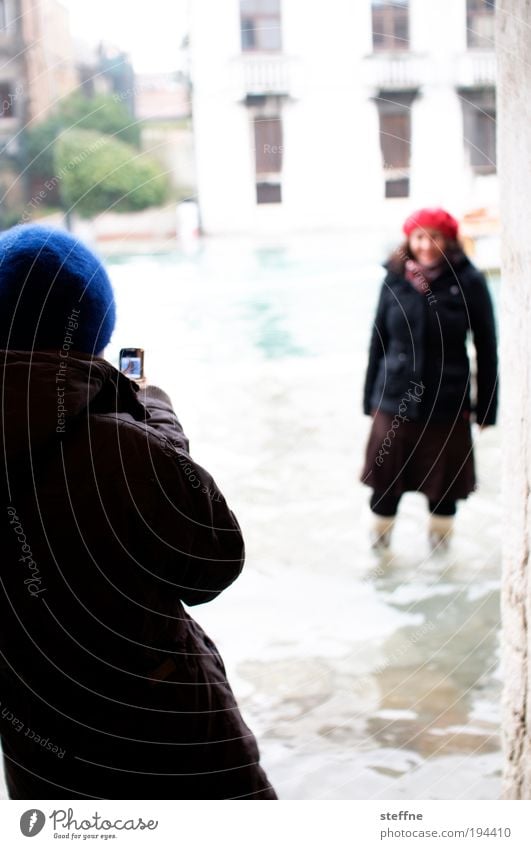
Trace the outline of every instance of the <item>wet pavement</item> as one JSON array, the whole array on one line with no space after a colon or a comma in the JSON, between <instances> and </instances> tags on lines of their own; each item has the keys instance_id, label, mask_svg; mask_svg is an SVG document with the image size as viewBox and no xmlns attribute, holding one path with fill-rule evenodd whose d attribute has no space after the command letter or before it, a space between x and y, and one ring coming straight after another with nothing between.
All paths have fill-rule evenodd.
<instances>
[{"instance_id":1,"label":"wet pavement","mask_svg":"<svg viewBox=\"0 0 531 849\"><path fill-rule=\"evenodd\" d=\"M499 734L499 588L501 536L499 498L499 433L492 429L475 435L479 489L459 510L453 543L448 552L431 554L428 547L426 505L421 495L404 496L390 553L375 556L368 543L368 490L358 482L369 421L359 411L368 337L381 274L382 246L367 240L316 237L261 245L213 239L196 258L177 255L115 258L110 266L118 297L119 321L108 359L115 360L119 346L144 346L148 377L168 390L190 440L193 458L212 472L240 520L247 544L247 565L240 579L214 602L192 612L218 644L246 720L259 739L263 762L281 799L447 798L486 799L499 797L501 760Z\"/></svg>"}]
</instances>

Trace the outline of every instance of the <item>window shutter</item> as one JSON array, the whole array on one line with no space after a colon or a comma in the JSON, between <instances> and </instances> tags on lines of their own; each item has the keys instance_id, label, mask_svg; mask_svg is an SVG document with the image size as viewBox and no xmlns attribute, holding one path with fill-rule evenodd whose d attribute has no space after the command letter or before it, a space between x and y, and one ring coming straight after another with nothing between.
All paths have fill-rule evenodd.
<instances>
[{"instance_id":1,"label":"window shutter","mask_svg":"<svg viewBox=\"0 0 531 849\"><path fill-rule=\"evenodd\" d=\"M262 174L280 173L282 169L282 124L280 118L267 118L257 117L254 124L255 134L256 166L256 171L257 175Z\"/></svg>"}]
</instances>

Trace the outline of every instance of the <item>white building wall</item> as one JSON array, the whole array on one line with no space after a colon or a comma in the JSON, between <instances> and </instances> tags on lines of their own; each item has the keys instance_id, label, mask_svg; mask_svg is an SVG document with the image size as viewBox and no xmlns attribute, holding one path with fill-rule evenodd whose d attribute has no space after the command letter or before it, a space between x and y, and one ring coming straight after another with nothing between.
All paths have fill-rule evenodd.
<instances>
[{"instance_id":1,"label":"white building wall","mask_svg":"<svg viewBox=\"0 0 531 849\"><path fill-rule=\"evenodd\" d=\"M248 134L248 121L244 107L236 102L232 70L234 59L240 53L239 0L224 0L214 3L210 0L194 0L190 5L190 30L193 43L191 72L193 83L193 115L196 151L197 181L203 228L209 232L238 230L243 227L253 201L251 179L253 166Z\"/></svg>"},{"instance_id":2,"label":"white building wall","mask_svg":"<svg viewBox=\"0 0 531 849\"><path fill-rule=\"evenodd\" d=\"M495 201L496 178L474 177L466 163L463 135L463 114L456 87L475 81L476 67L466 49L466 0L410 0L410 51L398 56L392 69L388 55L372 53L371 0L335 0L301 5L300 0L282 0L282 54L265 55L264 61L278 63L278 73L285 79L290 95L282 107L284 153L281 204L257 204L255 192L254 141L251 117L245 104L244 66L254 57L241 51L239 0L191 0L191 68L194 87L194 122L197 153L198 189L203 228L207 233L280 232L320 229L356 229L378 220L391 229L415 206L441 204L458 214ZM375 94L397 76L397 70L421 90L412 107L412 150L410 198L384 200L384 177Z\"/></svg>"},{"instance_id":3,"label":"white building wall","mask_svg":"<svg viewBox=\"0 0 531 849\"><path fill-rule=\"evenodd\" d=\"M420 94L413 106L412 137L411 206L438 205L449 207L457 214L464 212L466 191L464 178L465 160L462 107L456 90L457 80L457 57L466 51L466 0L430 0L429 6L424 0L411 0L412 52L424 57Z\"/></svg>"},{"instance_id":4,"label":"white building wall","mask_svg":"<svg viewBox=\"0 0 531 849\"><path fill-rule=\"evenodd\" d=\"M290 1L284 4L284 39L287 52L298 64L293 102L284 108L285 149L284 177L284 223L291 228L353 227L360 218L367 216L367 207L375 204L382 190L381 155L378 143L368 144L367 123L372 124L372 138L377 140L378 129L374 106L365 101L359 69L361 60L367 49L366 32L360 27L358 10L351 0L334 0L331 11L322 4L306 4L304 11L304 26L301 26L301 5Z\"/></svg>"}]
</instances>

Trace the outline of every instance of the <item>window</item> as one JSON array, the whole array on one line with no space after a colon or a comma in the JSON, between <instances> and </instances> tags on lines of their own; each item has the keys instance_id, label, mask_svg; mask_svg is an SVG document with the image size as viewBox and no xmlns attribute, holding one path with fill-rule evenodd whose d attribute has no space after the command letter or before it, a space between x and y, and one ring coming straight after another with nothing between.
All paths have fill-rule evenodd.
<instances>
[{"instance_id":1,"label":"window","mask_svg":"<svg viewBox=\"0 0 531 849\"><path fill-rule=\"evenodd\" d=\"M241 36L242 50L246 52L253 51L281 51L281 19L280 0L240 0Z\"/></svg>"},{"instance_id":2,"label":"window","mask_svg":"<svg viewBox=\"0 0 531 849\"><path fill-rule=\"evenodd\" d=\"M7 83L0 83L0 120L14 117L15 113L14 104L15 106L16 95L11 84Z\"/></svg>"},{"instance_id":3,"label":"window","mask_svg":"<svg viewBox=\"0 0 531 849\"><path fill-rule=\"evenodd\" d=\"M410 160L411 126L410 111L404 108L399 111L387 113L380 113L380 139L385 169L409 168Z\"/></svg>"},{"instance_id":4,"label":"window","mask_svg":"<svg viewBox=\"0 0 531 849\"><path fill-rule=\"evenodd\" d=\"M385 181L385 195L387 197L409 197L409 174L411 155L411 106L416 92L386 92L382 91L376 100L379 113L379 122L380 144L383 158Z\"/></svg>"},{"instance_id":5,"label":"window","mask_svg":"<svg viewBox=\"0 0 531 849\"><path fill-rule=\"evenodd\" d=\"M280 203L282 199L281 196L281 185L278 183L259 183L256 184L257 196L256 194L258 204L271 203Z\"/></svg>"},{"instance_id":6,"label":"window","mask_svg":"<svg viewBox=\"0 0 531 849\"><path fill-rule=\"evenodd\" d=\"M408 0L395 0L391 2L384 0L372 0L372 19L373 47L374 51L385 50L409 50L409 17Z\"/></svg>"},{"instance_id":7,"label":"window","mask_svg":"<svg viewBox=\"0 0 531 849\"><path fill-rule=\"evenodd\" d=\"M283 153L282 121L280 116L265 116L255 115L254 123L255 158L256 176L256 191L257 203L281 203L281 180Z\"/></svg>"},{"instance_id":8,"label":"window","mask_svg":"<svg viewBox=\"0 0 531 849\"><path fill-rule=\"evenodd\" d=\"M257 173L281 173L282 167L282 154L283 150L282 141L282 126L280 117L269 118L257 117L254 124L255 132L256 158L256 167Z\"/></svg>"},{"instance_id":9,"label":"window","mask_svg":"<svg viewBox=\"0 0 531 849\"><path fill-rule=\"evenodd\" d=\"M495 27L495 0L467 0L467 41L468 47L475 48L494 49Z\"/></svg>"},{"instance_id":10,"label":"window","mask_svg":"<svg viewBox=\"0 0 531 849\"><path fill-rule=\"evenodd\" d=\"M6 30L7 26L6 0L0 0L0 30Z\"/></svg>"},{"instance_id":11,"label":"window","mask_svg":"<svg viewBox=\"0 0 531 849\"><path fill-rule=\"evenodd\" d=\"M477 174L491 174L496 172L496 114L495 91L492 89L462 90L460 94L463 108L464 130L464 140L470 167Z\"/></svg>"}]
</instances>

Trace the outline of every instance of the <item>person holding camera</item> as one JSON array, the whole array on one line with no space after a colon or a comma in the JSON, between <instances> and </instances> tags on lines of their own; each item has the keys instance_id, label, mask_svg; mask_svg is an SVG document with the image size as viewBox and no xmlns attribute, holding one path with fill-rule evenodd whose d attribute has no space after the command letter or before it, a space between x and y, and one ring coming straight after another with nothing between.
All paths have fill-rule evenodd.
<instances>
[{"instance_id":1,"label":"person holding camera","mask_svg":"<svg viewBox=\"0 0 531 849\"><path fill-rule=\"evenodd\" d=\"M23 224L0 235L0 338L2 418L1 481L5 505L0 534L3 555L0 571L0 700L6 712L0 725L7 785L11 799L276 799L276 795L260 765L256 740L240 715L219 651L185 608L212 601L239 576L245 557L240 526L211 476L189 454L189 444L166 393L152 385L142 389L103 358L115 324L115 300L107 272L93 253L70 234Z\"/></svg>"}]
</instances>

